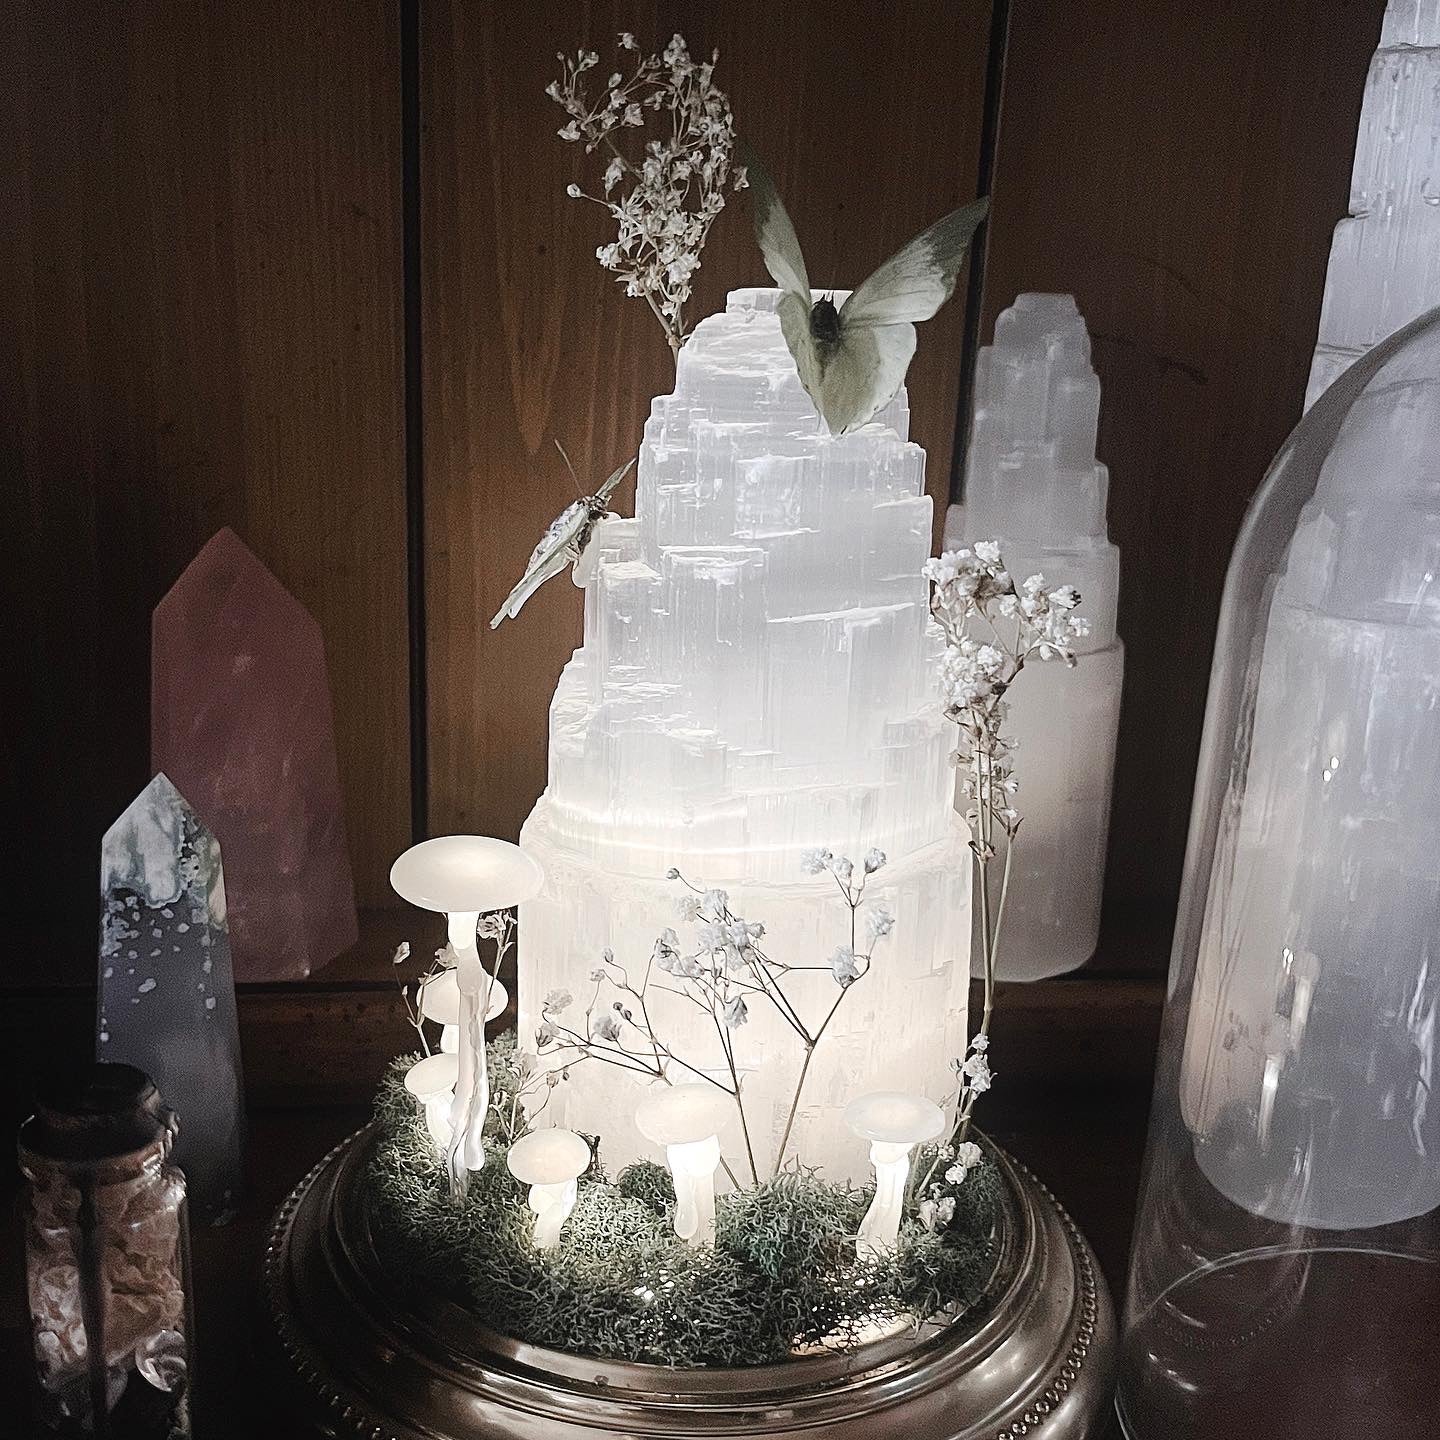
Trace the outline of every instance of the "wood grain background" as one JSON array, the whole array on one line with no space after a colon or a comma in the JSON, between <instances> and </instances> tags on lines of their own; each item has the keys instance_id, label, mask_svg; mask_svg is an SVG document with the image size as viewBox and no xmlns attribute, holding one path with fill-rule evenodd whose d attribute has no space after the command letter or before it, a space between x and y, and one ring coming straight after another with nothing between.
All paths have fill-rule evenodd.
<instances>
[{"instance_id":1,"label":"wood grain background","mask_svg":"<svg viewBox=\"0 0 1440 1440\"><path fill-rule=\"evenodd\" d=\"M34 980L78 951L93 969L99 836L148 779L149 612L203 542L228 523L315 615L325 633L357 886L363 903L382 898L388 857L408 842L408 797L401 317L398 12L386 3L297 5L284 0L199 5L173 0L101 5L0 0L0 489L6 670L3 701L4 960ZM28 937L59 953L31 954Z\"/></svg>"},{"instance_id":2,"label":"wood grain background","mask_svg":"<svg viewBox=\"0 0 1440 1440\"><path fill-rule=\"evenodd\" d=\"M1244 511L1274 454L1302 412L1333 225L1345 213L1363 83L1385 5L1358 0L1223 0L1197 7L1180 0L1015 0L994 184L983 328L1022 290L1073 291L1088 325L1102 390L1099 456L1110 466L1110 529L1122 553L1119 629L1128 646L1101 950L1110 966L1152 968L1169 958L1163 942L1137 955L1120 941L1138 926L1168 936L1178 889L1224 570Z\"/></svg>"},{"instance_id":3,"label":"wood grain background","mask_svg":"<svg viewBox=\"0 0 1440 1440\"><path fill-rule=\"evenodd\" d=\"M70 961L92 966L96 849L101 831L147 778L148 612L203 541L230 523L317 617L326 635L361 902L385 905L388 860L409 840L411 782L428 792L428 827L514 834L543 784L546 710L556 675L579 635L579 597L557 583L493 636L485 626L543 526L572 495L551 438L596 476L633 451L650 396L669 387L670 357L652 321L595 264L601 217L563 195L585 160L553 136L562 116L542 94L560 48L608 47L622 28L651 45L680 29L699 53L716 45L737 116L789 199L817 279L847 284L976 185L991 7L971 0L617 3L383 0L132 0L0 0L0 602L8 647L0 706L4 975L33 981ZM1300 408L1332 224L1343 214L1360 97L1383 3L1276 4L1012 0L983 310L984 330L1019 290L1073 290L1092 330L1103 389L1101 452L1112 473L1111 522L1126 566L1120 625L1130 649L1111 860L1105 965L1162 967L1164 938L1130 944L1139 916L1167 928L1178 880L1220 582L1244 505ZM950 469L966 314L959 299L926 328L911 379L915 422L938 497ZM407 460L422 486L407 498L423 561L424 767L410 774L406 590ZM693 314L716 307L729 287L761 278L743 205L717 222ZM418 7L419 179L403 183L402 19ZM417 444L406 450L406 303L418 320ZM417 261L407 272L400 240L407 214L420 225Z\"/></svg>"}]
</instances>

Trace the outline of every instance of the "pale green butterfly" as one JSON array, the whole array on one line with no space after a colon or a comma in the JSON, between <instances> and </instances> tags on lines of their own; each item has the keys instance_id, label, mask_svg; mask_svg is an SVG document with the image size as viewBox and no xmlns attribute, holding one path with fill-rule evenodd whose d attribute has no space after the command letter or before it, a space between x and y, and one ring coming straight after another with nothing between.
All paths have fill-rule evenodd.
<instances>
[{"instance_id":1,"label":"pale green butterfly","mask_svg":"<svg viewBox=\"0 0 1440 1440\"><path fill-rule=\"evenodd\" d=\"M814 300L797 234L768 174L747 154L747 176L753 197L755 232L768 271L783 292L778 308L782 331L804 386L832 433L840 434L868 422L893 398L902 385L916 345L915 323L931 318L952 295L971 240L989 207L985 197L950 213L905 245L850 294L838 310L827 295Z\"/></svg>"}]
</instances>

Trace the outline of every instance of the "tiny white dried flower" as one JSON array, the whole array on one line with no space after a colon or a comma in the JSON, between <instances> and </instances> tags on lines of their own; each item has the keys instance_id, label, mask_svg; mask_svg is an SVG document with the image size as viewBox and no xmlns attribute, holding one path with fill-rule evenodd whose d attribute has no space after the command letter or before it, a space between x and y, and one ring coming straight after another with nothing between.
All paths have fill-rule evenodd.
<instances>
[{"instance_id":1,"label":"tiny white dried flower","mask_svg":"<svg viewBox=\"0 0 1440 1440\"><path fill-rule=\"evenodd\" d=\"M867 908L865 918L866 931L872 944L892 932L895 922L895 917L889 909L882 905L872 905Z\"/></svg>"},{"instance_id":2,"label":"tiny white dried flower","mask_svg":"<svg viewBox=\"0 0 1440 1440\"><path fill-rule=\"evenodd\" d=\"M800 867L803 872L810 875L817 875L825 871L831 858L831 852L825 847L811 847L802 851Z\"/></svg>"},{"instance_id":3,"label":"tiny white dried flower","mask_svg":"<svg viewBox=\"0 0 1440 1440\"><path fill-rule=\"evenodd\" d=\"M876 872L886 864L887 858L885 852L877 848L871 848L865 855L863 863L864 870L868 874Z\"/></svg>"},{"instance_id":4,"label":"tiny white dried flower","mask_svg":"<svg viewBox=\"0 0 1440 1440\"><path fill-rule=\"evenodd\" d=\"M542 1006L542 1013L553 1014L563 1012L573 1001L573 996L569 990L561 988L555 988L546 993Z\"/></svg>"},{"instance_id":5,"label":"tiny white dried flower","mask_svg":"<svg viewBox=\"0 0 1440 1440\"><path fill-rule=\"evenodd\" d=\"M843 945L836 948L829 960L829 964L833 978L843 987L847 986L859 977L860 970L855 953L851 947Z\"/></svg>"}]
</instances>

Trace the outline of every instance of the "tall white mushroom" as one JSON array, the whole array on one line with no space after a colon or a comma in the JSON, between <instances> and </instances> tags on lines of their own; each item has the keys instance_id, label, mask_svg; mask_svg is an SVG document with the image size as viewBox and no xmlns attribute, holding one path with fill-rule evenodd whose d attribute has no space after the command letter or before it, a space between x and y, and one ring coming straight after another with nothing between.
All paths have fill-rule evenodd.
<instances>
[{"instance_id":1,"label":"tall white mushroom","mask_svg":"<svg viewBox=\"0 0 1440 1440\"><path fill-rule=\"evenodd\" d=\"M417 1062L406 1072L404 1084L423 1109L430 1134L441 1154L447 1153L452 1136L451 1110L459 1069L458 1055L438 1052Z\"/></svg>"},{"instance_id":2,"label":"tall white mushroom","mask_svg":"<svg viewBox=\"0 0 1440 1440\"><path fill-rule=\"evenodd\" d=\"M923 1096L894 1092L873 1092L851 1102L845 1110L845 1122L855 1134L870 1141L870 1157L876 1176L876 1194L858 1230L856 1245L857 1259L876 1260L896 1245L914 1145L939 1137L946 1123L942 1108Z\"/></svg>"},{"instance_id":3,"label":"tall white mushroom","mask_svg":"<svg viewBox=\"0 0 1440 1440\"><path fill-rule=\"evenodd\" d=\"M440 1050L445 1053L459 1053L460 997L457 969L450 967L421 984L419 1008L423 1017L441 1025ZM503 1013L509 1002L508 989L496 978L492 978L485 1018L487 1023Z\"/></svg>"},{"instance_id":4,"label":"tall white mushroom","mask_svg":"<svg viewBox=\"0 0 1440 1440\"><path fill-rule=\"evenodd\" d=\"M425 841L404 852L391 867L391 885L401 897L418 907L446 914L449 941L456 955L455 975L459 993L457 1056L459 1068L451 1117L453 1132L448 1153L452 1196L464 1196L469 1172L484 1166L482 1131L489 1103L483 1019L489 1008L489 977L479 957L476 930L480 914L509 908L537 895L545 880L539 865L517 846L493 838L474 836L445 836Z\"/></svg>"},{"instance_id":5,"label":"tall white mushroom","mask_svg":"<svg viewBox=\"0 0 1440 1440\"><path fill-rule=\"evenodd\" d=\"M675 1234L697 1246L714 1244L715 1232L714 1172L722 1158L718 1134L731 1113L733 1101L722 1091L706 1083L697 1082L656 1089L637 1107L635 1119L638 1130L655 1144L664 1146L676 1193Z\"/></svg>"},{"instance_id":6,"label":"tall white mushroom","mask_svg":"<svg viewBox=\"0 0 1440 1440\"><path fill-rule=\"evenodd\" d=\"M529 1132L518 1139L507 1153L507 1167L517 1180L529 1186L528 1204L535 1217L533 1244L538 1250L558 1247L562 1227L573 1210L578 1194L578 1179L591 1164L591 1148L580 1135L567 1129L548 1128Z\"/></svg>"}]
</instances>

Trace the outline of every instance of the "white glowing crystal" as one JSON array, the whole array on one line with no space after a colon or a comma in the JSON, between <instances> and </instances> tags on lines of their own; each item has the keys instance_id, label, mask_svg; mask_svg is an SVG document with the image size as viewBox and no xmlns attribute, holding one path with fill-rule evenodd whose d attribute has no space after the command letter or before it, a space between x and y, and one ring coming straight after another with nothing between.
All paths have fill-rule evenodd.
<instances>
[{"instance_id":1,"label":"white glowing crystal","mask_svg":"<svg viewBox=\"0 0 1440 1440\"><path fill-rule=\"evenodd\" d=\"M1307 408L1360 354L1440 301L1440 0L1391 0L1382 23L1380 45L1372 59L1363 102L1352 175L1348 217L1338 222L1333 237L1317 343L1306 396Z\"/></svg>"},{"instance_id":2,"label":"white glowing crystal","mask_svg":"<svg viewBox=\"0 0 1440 1440\"><path fill-rule=\"evenodd\" d=\"M1024 818L1012 865L999 961L1003 979L1035 979L1076 968L1092 956L1098 937L1124 656L1116 628L1120 554L1107 535L1108 472L1095 458L1100 386L1091 364L1087 329L1072 295L1024 294L996 319L993 343L979 351L963 505L952 506L946 522L946 546L995 539L1017 583L1033 573L1078 588L1091 633L1077 644L1075 669L1056 664L1029 665L1009 693L1008 734L1016 740L1017 807Z\"/></svg>"},{"instance_id":3,"label":"white glowing crystal","mask_svg":"<svg viewBox=\"0 0 1440 1440\"><path fill-rule=\"evenodd\" d=\"M896 915L895 932L880 944L873 973L847 996L810 1067L795 1130L805 1159L838 1175L866 1176L866 1151L843 1127L844 1104L864 1089L919 1089L942 1101L954 1086L947 1061L964 1050L969 922L969 858L949 801L953 739L937 708L932 668L939 647L920 570L930 549L931 503L923 491L924 451L909 442L904 391L871 424L839 439L824 432L781 337L772 291L740 291L698 328L679 356L675 394L655 399L640 453L635 518L602 523L576 579L586 584L585 642L565 668L551 708L549 786L522 831L522 843L547 872L545 893L521 908L521 1042L533 1043L541 999L551 987L589 994L586 977L608 945L638 978L681 890L666 870L730 890L730 910L766 924L768 955L817 967L849 934L849 912L830 877L806 878L799 869L803 848L822 844L856 859L876 845L891 857L872 890ZM803 1054L794 1034L758 1003L735 1036L758 1167L772 1163ZM565 1124L604 1136L607 1165L651 1152L632 1122L640 1090L631 1076L588 1060L570 1083ZM721 1065L713 1027L686 1002L662 993L651 1004L657 1030L704 1066ZM837 994L829 970L792 976L791 990L816 1025ZM736 1158L735 1136L724 1134L725 1155Z\"/></svg>"}]
</instances>

